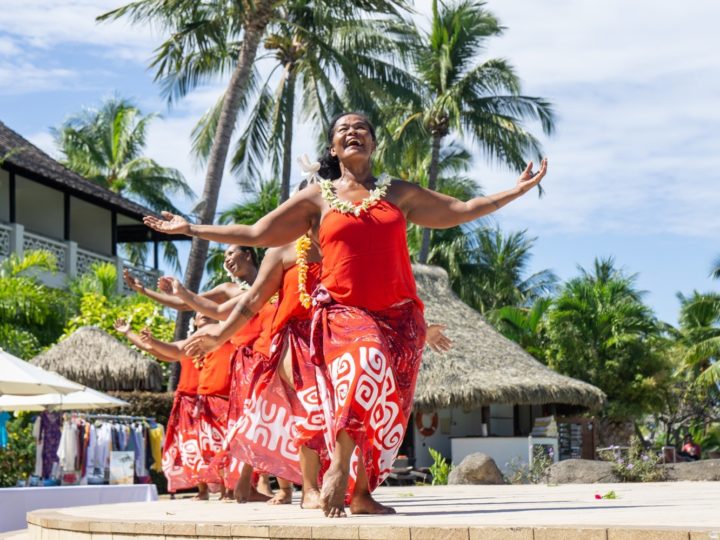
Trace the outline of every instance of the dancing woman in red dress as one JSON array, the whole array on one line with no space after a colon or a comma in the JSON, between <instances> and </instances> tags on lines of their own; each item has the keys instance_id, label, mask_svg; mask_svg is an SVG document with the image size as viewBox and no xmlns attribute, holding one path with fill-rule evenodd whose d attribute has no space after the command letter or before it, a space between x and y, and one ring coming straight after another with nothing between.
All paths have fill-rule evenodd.
<instances>
[{"instance_id":1,"label":"dancing woman in red dress","mask_svg":"<svg viewBox=\"0 0 720 540\"><path fill-rule=\"evenodd\" d=\"M260 246L283 245L311 229L323 252L323 271L313 331L314 360L322 374L316 384L330 398L325 416L331 420L326 430L333 461L322 482L322 506L327 517L344 517L347 491L352 513L391 513L395 511L374 501L369 493L388 471L390 458L399 447L406 426L423 345L422 304L417 298L406 245L405 222L432 228L447 228L466 223L495 211L534 188L546 174L547 163L544 159L538 172L533 174L530 162L512 189L464 202L409 182L373 177L370 160L376 147L374 130L366 116L349 112L332 121L321 176L332 180L302 190L253 225L214 226L189 224L184 218L164 212L164 219L147 216L144 223L162 232L187 234L214 241ZM369 402L377 396L379 407Z\"/></svg>"},{"instance_id":2,"label":"dancing woman in red dress","mask_svg":"<svg viewBox=\"0 0 720 540\"><path fill-rule=\"evenodd\" d=\"M310 361L311 298L309 293L318 285L320 274L319 251L305 235L297 241L283 247L268 250L254 285L243 298L236 302L228 316L225 305L218 307L218 317L228 319L210 331L187 342L186 353L196 355L212 350L243 326L254 311L267 302L273 295L278 294L277 309L254 344L252 353L243 355L237 359L244 366L238 371L243 377L241 385L246 390L242 398L244 410L239 420L229 432L230 446L229 450L233 457L260 470L270 472L283 481L281 490L286 496L270 502L289 503L293 492L289 481L303 485L302 508L319 508L318 480L321 455L326 468L330 464L324 443L321 410L309 394L315 390L315 367ZM183 301L200 309L213 307L175 283L176 291ZM298 438L302 426L303 439Z\"/></svg>"}]
</instances>

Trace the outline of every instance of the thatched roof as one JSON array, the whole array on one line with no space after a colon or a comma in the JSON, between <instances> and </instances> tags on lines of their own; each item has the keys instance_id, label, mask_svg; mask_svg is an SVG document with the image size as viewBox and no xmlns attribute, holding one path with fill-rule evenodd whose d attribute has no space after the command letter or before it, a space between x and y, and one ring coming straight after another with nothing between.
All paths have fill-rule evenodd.
<instances>
[{"instance_id":1,"label":"thatched roof","mask_svg":"<svg viewBox=\"0 0 720 540\"><path fill-rule=\"evenodd\" d=\"M605 400L604 393L592 385L560 374L543 365L514 342L506 338L485 321L479 313L462 302L450 288L447 273L442 268L417 265L413 267L420 297L426 305L425 318L431 323L442 323L448 326L446 333L454 342L450 352L440 354L425 350L415 395L415 407L421 410L431 410L448 407L475 408L492 403L521 404L560 404L592 409L599 408Z\"/></svg>"},{"instance_id":2,"label":"thatched roof","mask_svg":"<svg viewBox=\"0 0 720 540\"><path fill-rule=\"evenodd\" d=\"M80 328L63 340L31 360L32 364L57 372L69 379L97 390L106 391L131 390L160 391L163 385L163 379L161 367L157 362L133 350L102 330L87 326Z\"/></svg>"}]
</instances>

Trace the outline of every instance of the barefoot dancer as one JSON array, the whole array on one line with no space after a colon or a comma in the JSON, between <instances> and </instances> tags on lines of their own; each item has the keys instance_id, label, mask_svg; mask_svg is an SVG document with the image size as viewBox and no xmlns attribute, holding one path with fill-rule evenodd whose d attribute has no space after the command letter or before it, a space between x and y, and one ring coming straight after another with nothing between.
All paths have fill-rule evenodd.
<instances>
[{"instance_id":1,"label":"barefoot dancer","mask_svg":"<svg viewBox=\"0 0 720 540\"><path fill-rule=\"evenodd\" d=\"M132 344L165 362L181 362L182 367L166 429L162 460L162 469L167 481L167 488L170 493L196 487L200 490L199 497L205 497L208 488L199 482L195 473L195 465L197 441L197 426L194 412L197 402L197 389L199 378L199 371L193 362L192 358L179 352L177 356L167 356L155 349L147 338L148 331L146 328L140 336L130 330L130 324L123 319L118 319L114 325L115 330L124 335ZM205 324L207 319L195 317L195 325L199 328Z\"/></svg>"},{"instance_id":2,"label":"barefoot dancer","mask_svg":"<svg viewBox=\"0 0 720 540\"><path fill-rule=\"evenodd\" d=\"M323 480L322 503L326 516L343 518L346 491L350 496L350 510L354 513L391 513L395 511L374 501L369 493L386 477L401 443L412 406L412 400L425 334L421 303L417 296L406 241L406 220L424 227L447 228L466 223L495 211L535 187L545 175L548 161L543 160L538 174L533 173L531 162L510 190L464 202L408 182L371 176L371 157L376 147L374 130L365 116L349 112L332 121L320 175L329 180L301 191L252 226L238 225L221 226L189 224L184 218L164 212L164 219L147 216L144 222L159 231L197 236L214 241L269 246L283 245L312 228L323 254L322 289L316 297L313 334L314 359L321 372L317 385L324 402L328 445L332 452L332 463Z\"/></svg>"},{"instance_id":3,"label":"barefoot dancer","mask_svg":"<svg viewBox=\"0 0 720 540\"><path fill-rule=\"evenodd\" d=\"M197 444L194 445L195 455L192 463L200 490L197 499L208 500L208 491L221 492L221 498L225 497L224 471L210 469L210 464L215 456L221 449L227 427L228 402L230 385L230 362L236 348L228 341L212 353L191 359L199 371L196 406L193 412L196 419ZM183 357L186 340L168 343L155 339L150 333L142 335L142 340L151 348L168 357ZM197 333L205 332L215 321L202 314L198 314L196 320L203 325Z\"/></svg>"}]
</instances>

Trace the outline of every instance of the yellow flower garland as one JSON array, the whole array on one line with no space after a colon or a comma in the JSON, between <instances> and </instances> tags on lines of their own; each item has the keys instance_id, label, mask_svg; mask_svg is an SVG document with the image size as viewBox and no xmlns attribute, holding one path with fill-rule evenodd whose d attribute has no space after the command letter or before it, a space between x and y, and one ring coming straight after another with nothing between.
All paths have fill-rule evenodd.
<instances>
[{"instance_id":1,"label":"yellow flower garland","mask_svg":"<svg viewBox=\"0 0 720 540\"><path fill-rule=\"evenodd\" d=\"M296 263L298 267L298 292L301 305L307 309L311 308L312 302L312 298L306 289L307 273L308 269L307 254L311 246L311 240L306 234L297 240L296 245L296 254L297 256Z\"/></svg>"}]
</instances>

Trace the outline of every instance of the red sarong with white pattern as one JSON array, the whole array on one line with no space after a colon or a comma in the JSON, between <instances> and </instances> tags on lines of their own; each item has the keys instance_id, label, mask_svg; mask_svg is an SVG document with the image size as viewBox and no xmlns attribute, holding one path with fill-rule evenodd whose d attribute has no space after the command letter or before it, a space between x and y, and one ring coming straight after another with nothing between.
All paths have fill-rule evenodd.
<instances>
[{"instance_id":1,"label":"red sarong with white pattern","mask_svg":"<svg viewBox=\"0 0 720 540\"><path fill-rule=\"evenodd\" d=\"M345 430L357 445L351 461L348 496L353 492L359 458L362 457L370 491L374 490L389 474L404 437L413 404L413 398L424 345L425 323L422 312L416 304L410 301L398 306L375 312L336 303L325 304L317 309L313 333L313 353L315 358L321 361L317 371L317 398L323 409L323 421L326 426L325 441L329 455L333 452L339 431Z\"/></svg>"},{"instance_id":2,"label":"red sarong with white pattern","mask_svg":"<svg viewBox=\"0 0 720 540\"><path fill-rule=\"evenodd\" d=\"M255 343L253 352L242 356L244 379L241 385L246 389L243 415L233 429L232 440L229 450L236 460L252 464L254 468L298 484L303 483L300 467L299 446L303 443L320 454L321 468L327 468L329 461L322 437L322 416L318 407L302 400L315 386L315 367L310 361L309 346L311 321L310 312L299 303L297 290L298 284L297 267L293 266L285 272L277 311L272 324ZM287 353L291 359L293 386L282 380L278 367ZM318 264L311 264L308 269L307 286L314 287L318 281L320 268ZM306 426L301 441L298 426ZM308 434L314 423L314 432Z\"/></svg>"},{"instance_id":3,"label":"red sarong with white pattern","mask_svg":"<svg viewBox=\"0 0 720 540\"><path fill-rule=\"evenodd\" d=\"M176 392L167 424L162 459L162 469L167 481L168 492L173 493L179 490L189 489L198 485L195 469L200 455L195 413L197 398L196 394L187 394Z\"/></svg>"},{"instance_id":4,"label":"red sarong with white pattern","mask_svg":"<svg viewBox=\"0 0 720 540\"><path fill-rule=\"evenodd\" d=\"M347 498L353 493L360 457L368 478L369 490L374 490L388 475L403 440L413 402L414 392L425 340L425 326L422 303L418 297L407 247L405 216L400 208L386 200L381 200L359 215L331 210L322 218L319 229L320 248L323 254L321 286L315 294L316 305L312 331L312 358L316 365L318 401L323 405L326 445L330 456L334 450L338 433L343 429L357 445L351 459Z\"/></svg>"},{"instance_id":5,"label":"red sarong with white pattern","mask_svg":"<svg viewBox=\"0 0 720 540\"><path fill-rule=\"evenodd\" d=\"M270 325L276 309L274 304L267 304L231 338L230 342L236 348L230 362L230 381L226 431L221 446L209 466L209 474L223 478L226 488L233 490L239 479L243 463L231 455L228 451L232 436L233 427L242 414L246 388L244 384L246 364L241 360L245 354L252 354L252 346L259 336L266 325Z\"/></svg>"}]
</instances>

